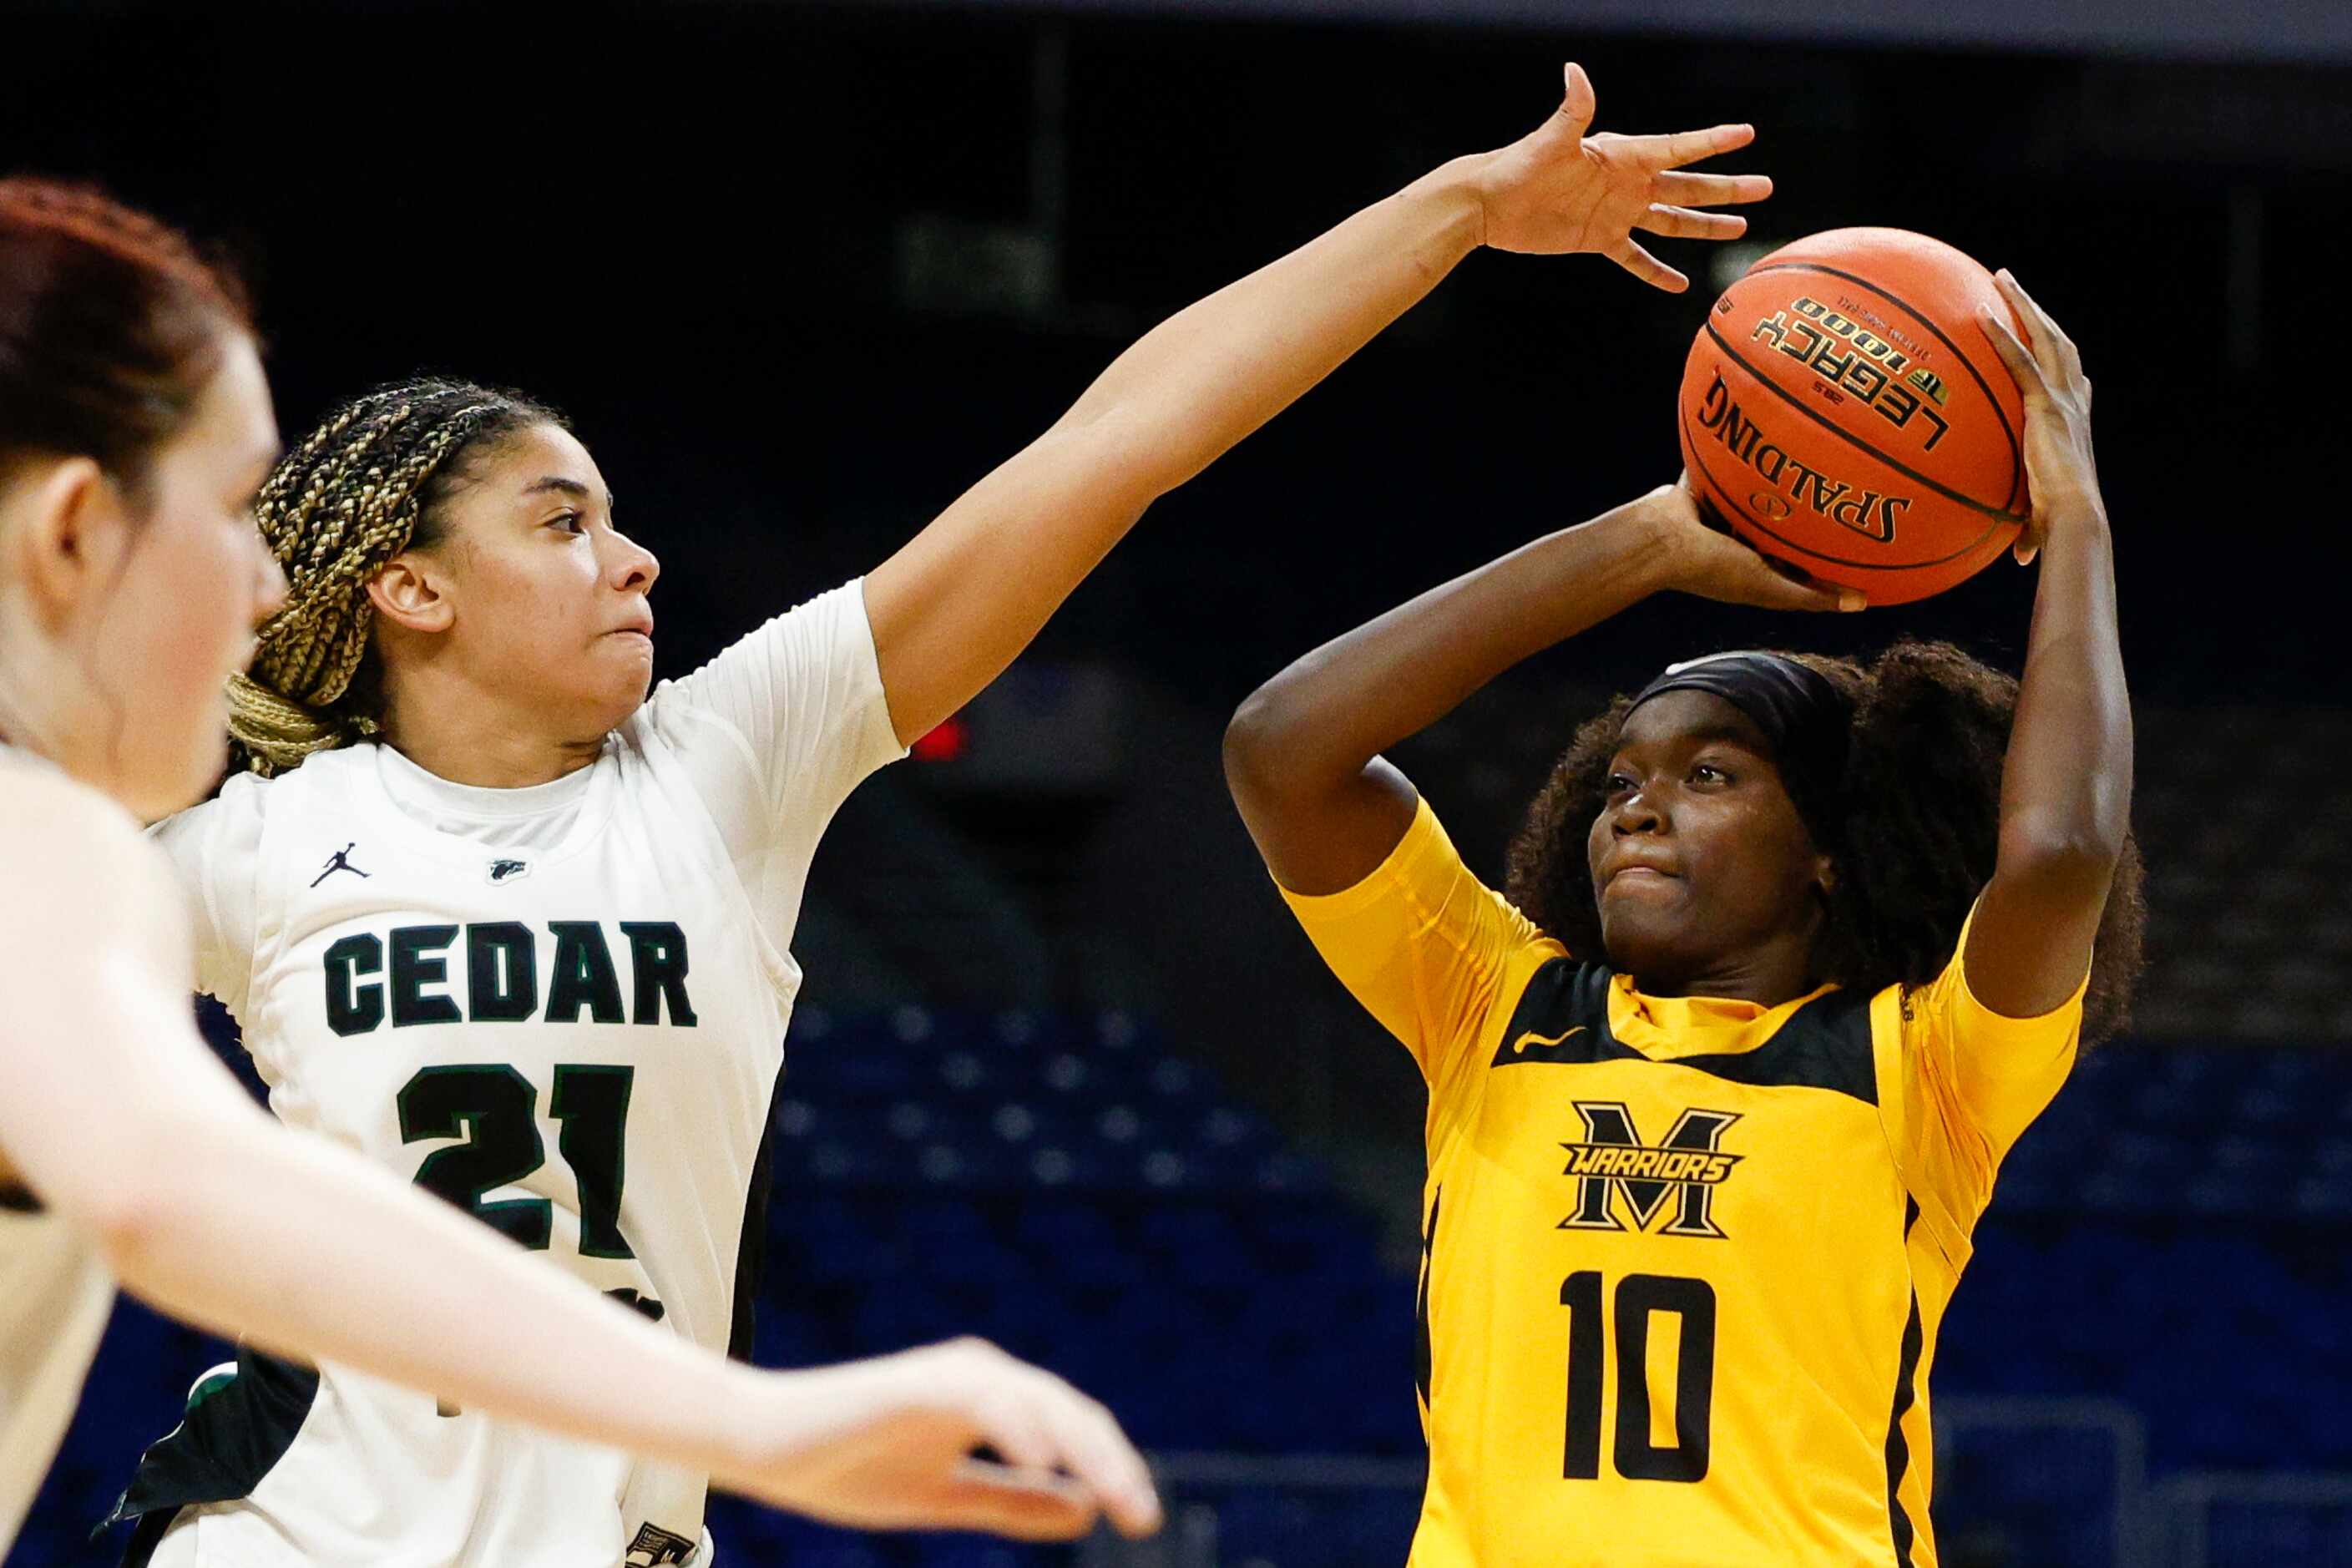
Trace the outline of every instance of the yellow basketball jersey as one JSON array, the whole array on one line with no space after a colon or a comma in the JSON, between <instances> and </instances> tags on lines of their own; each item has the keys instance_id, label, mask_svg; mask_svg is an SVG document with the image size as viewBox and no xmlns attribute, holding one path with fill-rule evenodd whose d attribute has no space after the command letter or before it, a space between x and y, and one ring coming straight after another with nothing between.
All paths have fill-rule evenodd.
<instances>
[{"instance_id":1,"label":"yellow basketball jersey","mask_svg":"<svg viewBox=\"0 0 2352 1568\"><path fill-rule=\"evenodd\" d=\"M1831 987L1780 1005L1644 995L1600 963L1578 962L1469 873L1426 805L1381 868L1345 893L1288 900L1335 973L1414 1055L1429 1084L1419 1382L1431 1469L1412 1568L1846 1564L1933 1566L1927 1380L1940 1321L2003 1152L2064 1080L2079 1034L2081 995L2043 1019L1993 1015L1969 993L1958 957L1932 985L1861 997Z\"/></svg>"}]
</instances>

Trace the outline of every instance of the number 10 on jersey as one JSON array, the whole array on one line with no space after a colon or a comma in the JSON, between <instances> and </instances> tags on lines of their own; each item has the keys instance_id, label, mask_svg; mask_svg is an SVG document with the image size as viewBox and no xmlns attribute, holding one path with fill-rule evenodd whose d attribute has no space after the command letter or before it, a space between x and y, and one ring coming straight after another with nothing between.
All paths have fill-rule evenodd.
<instances>
[{"instance_id":1,"label":"number 10 on jersey","mask_svg":"<svg viewBox=\"0 0 2352 1568\"><path fill-rule=\"evenodd\" d=\"M1603 1276L1594 1269L1569 1276L1559 1297L1570 1314L1563 1479L1593 1479L1601 1476L1603 1394L1611 1352L1616 1362L1616 1413L1612 1460L1617 1473L1627 1479L1686 1482L1703 1480L1709 1467L1717 1301L1711 1286L1700 1279L1642 1274L1626 1275L1616 1286L1612 1310L1604 1311ZM1661 1314L1674 1314L1679 1321L1671 1446L1653 1442L1648 1354L1653 1319ZM1604 1327L1613 1319L1613 1335Z\"/></svg>"}]
</instances>

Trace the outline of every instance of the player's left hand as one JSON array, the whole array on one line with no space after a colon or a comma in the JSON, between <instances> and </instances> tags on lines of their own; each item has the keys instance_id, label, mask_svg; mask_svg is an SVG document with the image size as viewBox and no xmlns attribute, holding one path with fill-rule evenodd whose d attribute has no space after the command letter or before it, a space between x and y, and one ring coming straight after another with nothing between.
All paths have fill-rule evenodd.
<instances>
[{"instance_id":1,"label":"player's left hand","mask_svg":"<svg viewBox=\"0 0 2352 1568\"><path fill-rule=\"evenodd\" d=\"M1993 310L1979 310L1979 324L2021 390L2025 412L2024 450L2032 513L2011 550L2020 564L2032 563L2056 521L2105 516L2096 472L2090 421L2092 384L2083 369L2077 346L2021 287L2005 268L1995 273L1995 282L2025 325L2031 348Z\"/></svg>"},{"instance_id":2,"label":"player's left hand","mask_svg":"<svg viewBox=\"0 0 2352 1568\"><path fill-rule=\"evenodd\" d=\"M1091 1529L1099 1512L1130 1538L1157 1530L1161 1510L1147 1467L1109 1412L1060 1379L979 1340L966 1338L858 1362L763 1374L769 1400L748 1460L720 1479L772 1504L858 1529L976 1529L1026 1541L1072 1540ZM995 1450L996 1459L973 1457L981 1446Z\"/></svg>"},{"instance_id":3,"label":"player's left hand","mask_svg":"<svg viewBox=\"0 0 2352 1568\"><path fill-rule=\"evenodd\" d=\"M1518 142L1486 156L1476 182L1485 218L1483 243L1498 249L1543 254L1589 252L1606 256L1646 283L1675 293L1688 288L1687 277L1653 257L1632 235L1637 229L1666 237L1729 240L1746 233L1744 217L1696 211L1694 207L1755 203L1772 194L1769 176L1682 173L1680 166L1748 145L1754 138L1753 126L1739 124L1665 135L1587 134L1597 107L1593 88L1580 65L1570 63L1563 102L1546 123Z\"/></svg>"}]
</instances>

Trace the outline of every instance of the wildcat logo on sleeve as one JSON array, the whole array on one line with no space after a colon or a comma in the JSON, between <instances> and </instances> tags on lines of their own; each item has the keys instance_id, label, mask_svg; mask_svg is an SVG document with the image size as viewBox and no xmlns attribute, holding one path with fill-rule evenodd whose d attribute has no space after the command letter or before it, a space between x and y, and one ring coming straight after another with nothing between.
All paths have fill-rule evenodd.
<instances>
[{"instance_id":1,"label":"wildcat logo on sleeve","mask_svg":"<svg viewBox=\"0 0 2352 1568\"><path fill-rule=\"evenodd\" d=\"M495 885L519 880L528 876L530 868L529 861L520 858L498 858L488 861L486 871L487 880Z\"/></svg>"},{"instance_id":2,"label":"wildcat logo on sleeve","mask_svg":"<svg viewBox=\"0 0 2352 1568\"><path fill-rule=\"evenodd\" d=\"M625 1568L664 1568L667 1565L686 1563L694 1553L696 1543L646 1521L641 1528L626 1552L624 1561Z\"/></svg>"},{"instance_id":3,"label":"wildcat logo on sleeve","mask_svg":"<svg viewBox=\"0 0 2352 1568\"><path fill-rule=\"evenodd\" d=\"M1674 1215L1659 1233L1665 1235L1722 1238L1727 1235L1714 1221L1713 1194L1744 1156L1719 1152L1721 1137L1740 1118L1738 1113L1686 1109L1658 1146L1646 1145L1636 1130L1629 1108L1622 1103L1575 1101L1573 1105L1585 1125L1584 1140L1559 1145L1570 1153L1563 1173L1579 1179L1577 1209L1557 1228L1646 1231L1674 1196ZM1612 1205L1612 1193L1622 1204Z\"/></svg>"}]
</instances>

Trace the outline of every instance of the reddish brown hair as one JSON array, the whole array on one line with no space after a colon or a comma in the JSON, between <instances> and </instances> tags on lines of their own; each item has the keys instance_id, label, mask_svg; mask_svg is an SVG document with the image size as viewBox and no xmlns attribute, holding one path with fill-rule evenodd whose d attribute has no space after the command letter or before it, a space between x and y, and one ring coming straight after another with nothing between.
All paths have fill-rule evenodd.
<instances>
[{"instance_id":1,"label":"reddish brown hair","mask_svg":"<svg viewBox=\"0 0 2352 1568\"><path fill-rule=\"evenodd\" d=\"M0 462L32 450L87 456L128 485L137 485L154 449L183 427L217 364L224 330L252 331L245 289L231 271L205 258L181 233L92 189L26 178L0 179Z\"/></svg>"}]
</instances>

